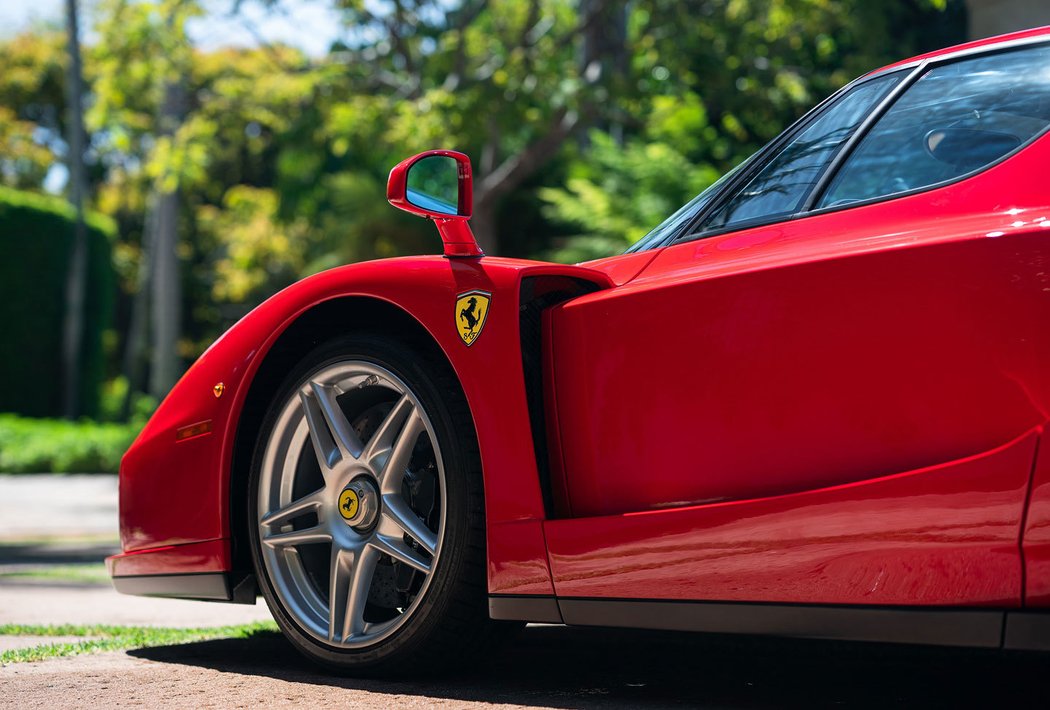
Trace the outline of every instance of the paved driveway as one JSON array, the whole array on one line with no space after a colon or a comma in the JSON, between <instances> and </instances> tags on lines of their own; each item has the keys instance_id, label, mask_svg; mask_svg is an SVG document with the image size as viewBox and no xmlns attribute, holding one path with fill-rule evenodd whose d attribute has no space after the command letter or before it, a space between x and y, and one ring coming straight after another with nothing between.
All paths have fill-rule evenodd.
<instances>
[{"instance_id":1,"label":"paved driveway","mask_svg":"<svg viewBox=\"0 0 1050 710\"><path fill-rule=\"evenodd\" d=\"M1050 706L1046 657L819 642L784 641L536 626L527 628L516 642L484 666L459 675L404 682L343 678L322 673L301 659L276 632L241 640L224 640L0 667L0 705L22 708L68 706L148 706L152 708L333 707L359 708L446 707L656 708L663 707L747 708L822 707L1002 708Z\"/></svg>"},{"instance_id":2,"label":"paved driveway","mask_svg":"<svg viewBox=\"0 0 1050 710\"><path fill-rule=\"evenodd\" d=\"M71 537L80 538L94 537L117 541L117 475L6 475L0 474L0 544L10 540Z\"/></svg>"}]
</instances>

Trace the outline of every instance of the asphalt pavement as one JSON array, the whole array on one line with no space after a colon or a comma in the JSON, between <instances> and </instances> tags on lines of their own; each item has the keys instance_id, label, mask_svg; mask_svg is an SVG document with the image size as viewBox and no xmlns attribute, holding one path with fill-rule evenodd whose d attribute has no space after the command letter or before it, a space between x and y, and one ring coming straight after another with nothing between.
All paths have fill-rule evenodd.
<instances>
[{"instance_id":1,"label":"asphalt pavement","mask_svg":"<svg viewBox=\"0 0 1050 710\"><path fill-rule=\"evenodd\" d=\"M222 640L0 667L0 706L24 708L99 705L162 708L333 707L362 708L422 707L641 708L687 707L710 708L1038 708L1050 706L1046 658L1032 656L952 650L537 626L529 627L501 653L493 656L486 665L455 674L427 677L425 669L407 669L424 677L408 681L347 678L321 672L303 659L275 632L244 639Z\"/></svg>"}]
</instances>

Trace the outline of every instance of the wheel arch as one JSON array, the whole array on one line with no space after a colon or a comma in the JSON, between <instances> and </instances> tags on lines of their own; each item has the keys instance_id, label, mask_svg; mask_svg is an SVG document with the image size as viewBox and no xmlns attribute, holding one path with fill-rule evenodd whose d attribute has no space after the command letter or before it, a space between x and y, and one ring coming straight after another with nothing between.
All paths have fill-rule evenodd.
<instances>
[{"instance_id":1,"label":"wheel arch","mask_svg":"<svg viewBox=\"0 0 1050 710\"><path fill-rule=\"evenodd\" d=\"M252 456L259 433L271 402L290 369L318 345L334 336L356 330L386 335L427 351L434 359L447 367L463 396L463 390L455 370L442 349L423 325L406 310L383 299L362 295L343 295L317 303L300 313L279 335L264 355L248 385L237 424L232 450L229 478L229 499L231 563L235 571L251 571L246 501Z\"/></svg>"},{"instance_id":2,"label":"wheel arch","mask_svg":"<svg viewBox=\"0 0 1050 710\"><path fill-rule=\"evenodd\" d=\"M120 524L123 553L110 559L116 576L223 573L243 570L245 514L239 494L247 467L246 443L258 432L268 398L286 365L312 348L323 326L329 331L368 327L439 348L468 404L481 455L484 488L490 594L553 594L542 528L546 515L537 458L532 432L538 399L527 397L526 368L535 374L540 354L535 344L523 363L522 322L527 319L533 331L542 318L523 319L521 285L527 277L567 276L591 282L598 288L611 288L614 281L598 269L495 258L452 260L439 257L408 257L338 267L298 282L259 305L219 338L192 366L165 399L122 459ZM477 290L492 297L483 332L468 344L458 331L455 305L458 297ZM207 432L186 438L180 432L205 425Z\"/></svg>"}]
</instances>

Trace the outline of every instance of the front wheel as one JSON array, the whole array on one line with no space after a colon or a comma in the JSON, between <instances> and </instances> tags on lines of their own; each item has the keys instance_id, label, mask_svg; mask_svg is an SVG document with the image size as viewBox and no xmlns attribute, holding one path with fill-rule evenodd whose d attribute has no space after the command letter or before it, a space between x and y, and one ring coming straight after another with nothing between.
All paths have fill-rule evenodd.
<instances>
[{"instance_id":1,"label":"front wheel","mask_svg":"<svg viewBox=\"0 0 1050 710\"><path fill-rule=\"evenodd\" d=\"M319 347L300 362L272 402L255 451L249 486L249 518L253 564L265 599L284 634L306 656L337 669L414 675L474 655L497 627L486 615L483 502L479 455L468 408L448 366L388 338L364 335L337 339Z\"/></svg>"}]
</instances>

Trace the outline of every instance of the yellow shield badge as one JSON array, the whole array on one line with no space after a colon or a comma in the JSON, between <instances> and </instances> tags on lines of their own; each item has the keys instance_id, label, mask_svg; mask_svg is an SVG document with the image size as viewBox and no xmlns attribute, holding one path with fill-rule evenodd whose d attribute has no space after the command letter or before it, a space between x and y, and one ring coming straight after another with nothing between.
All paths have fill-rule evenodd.
<instances>
[{"instance_id":1,"label":"yellow shield badge","mask_svg":"<svg viewBox=\"0 0 1050 710\"><path fill-rule=\"evenodd\" d=\"M484 327L487 318L491 297L490 293L478 290L473 290L457 296L455 307L455 318L458 332L465 344L469 347L476 341Z\"/></svg>"}]
</instances>

